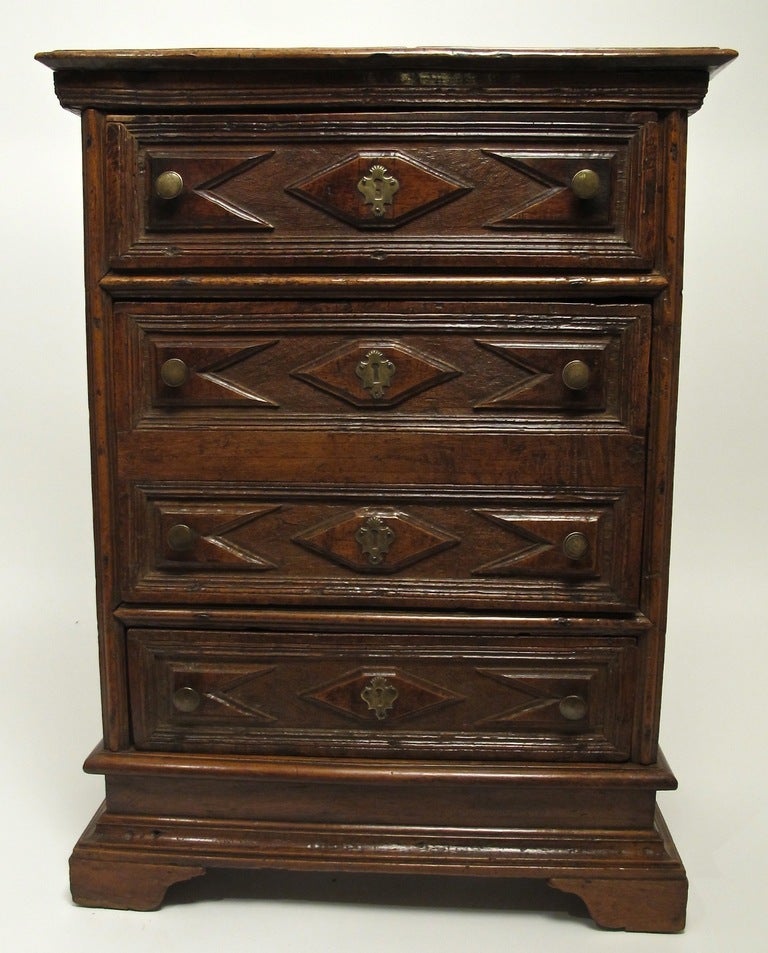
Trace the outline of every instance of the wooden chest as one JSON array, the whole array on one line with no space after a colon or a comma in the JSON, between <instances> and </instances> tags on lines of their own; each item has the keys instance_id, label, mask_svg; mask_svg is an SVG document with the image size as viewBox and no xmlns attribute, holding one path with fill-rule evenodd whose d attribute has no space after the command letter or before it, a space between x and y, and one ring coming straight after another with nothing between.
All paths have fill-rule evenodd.
<instances>
[{"instance_id":1,"label":"wooden chest","mask_svg":"<svg viewBox=\"0 0 768 953\"><path fill-rule=\"evenodd\" d=\"M63 105L82 114L85 179L87 308L104 736L85 768L106 776L106 800L71 856L72 892L79 904L146 909L159 906L168 886L218 866L537 877L583 897L597 923L634 930L673 931L683 927L688 882L656 804L656 792L676 784L657 746L671 510L672 459L682 279L683 193L687 114L701 106L711 71L736 55L722 50L506 52L476 51L191 51L43 53Z\"/></svg>"}]
</instances>

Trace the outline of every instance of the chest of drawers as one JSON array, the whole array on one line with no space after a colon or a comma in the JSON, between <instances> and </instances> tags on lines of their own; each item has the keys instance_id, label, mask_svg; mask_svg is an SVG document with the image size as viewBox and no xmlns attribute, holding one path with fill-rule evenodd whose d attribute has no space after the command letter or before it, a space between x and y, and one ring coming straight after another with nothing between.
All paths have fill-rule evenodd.
<instances>
[{"instance_id":1,"label":"chest of drawers","mask_svg":"<svg viewBox=\"0 0 768 953\"><path fill-rule=\"evenodd\" d=\"M676 785L658 747L681 286L683 183L687 115L701 105L711 71L736 55L722 50L558 52L240 51L45 53L62 104L82 114L85 177L87 308L104 736L85 768L106 777L106 799L70 859L73 897L86 905L150 909L160 904L168 886L219 866L542 878L583 898L599 924L636 930L675 931L684 926L686 875L656 806L656 792Z\"/></svg>"}]
</instances>

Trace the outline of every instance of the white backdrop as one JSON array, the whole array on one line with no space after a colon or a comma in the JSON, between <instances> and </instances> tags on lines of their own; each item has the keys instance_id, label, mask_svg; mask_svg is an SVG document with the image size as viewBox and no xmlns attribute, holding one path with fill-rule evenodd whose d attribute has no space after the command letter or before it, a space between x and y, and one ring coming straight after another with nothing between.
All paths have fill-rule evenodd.
<instances>
[{"instance_id":1,"label":"white backdrop","mask_svg":"<svg viewBox=\"0 0 768 953\"><path fill-rule=\"evenodd\" d=\"M78 1L28 0L4 16L2 104L2 335L1 470L0 695L3 832L0 949L26 951L152 950L189 953L211 949L356 953L524 950L533 942L548 950L588 950L763 951L766 877L766 623L762 610L768 543L764 498L766 463L766 283L759 269L767 215L765 181L768 18L759 0L625 0L588 4L565 0L453 0L420 4L407 0L272 3L186 0ZM718 46L738 48L742 57L714 79L708 98L690 126L684 324L668 652L661 740L681 788L659 798L691 878L688 932L679 938L597 932L565 897L496 884L439 888L428 882L396 888L376 880L318 878L313 892L291 878L201 882L156 914L76 909L68 897L66 861L72 845L102 797L102 779L82 776L79 764L100 736L94 609L83 318L79 125L54 99L51 73L31 59L36 51L63 48L238 46L527 46ZM512 910L497 909L508 896Z\"/></svg>"}]
</instances>

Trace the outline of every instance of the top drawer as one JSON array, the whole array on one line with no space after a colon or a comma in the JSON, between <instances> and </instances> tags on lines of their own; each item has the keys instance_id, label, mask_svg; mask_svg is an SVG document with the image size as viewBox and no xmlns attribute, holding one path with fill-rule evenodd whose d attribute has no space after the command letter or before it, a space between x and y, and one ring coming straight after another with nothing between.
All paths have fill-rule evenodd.
<instances>
[{"instance_id":1,"label":"top drawer","mask_svg":"<svg viewBox=\"0 0 768 953\"><path fill-rule=\"evenodd\" d=\"M112 117L107 126L109 255L114 268L311 268L518 267L522 269L646 269L652 267L656 190L657 125L652 113L453 113L339 115Z\"/></svg>"}]
</instances>

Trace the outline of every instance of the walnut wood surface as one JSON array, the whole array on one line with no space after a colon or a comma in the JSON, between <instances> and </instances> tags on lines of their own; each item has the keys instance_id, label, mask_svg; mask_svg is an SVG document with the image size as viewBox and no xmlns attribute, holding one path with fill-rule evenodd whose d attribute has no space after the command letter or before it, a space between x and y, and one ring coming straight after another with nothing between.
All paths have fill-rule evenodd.
<instances>
[{"instance_id":1,"label":"walnut wood surface","mask_svg":"<svg viewBox=\"0 0 768 953\"><path fill-rule=\"evenodd\" d=\"M614 928L670 932L683 928L687 882L654 798L676 784L658 749L681 305L686 116L701 105L711 73L734 56L732 50L63 51L38 57L53 69L61 104L82 113L85 194L87 318L104 743L85 767L106 777L107 801L72 853L72 896L82 904L140 909L158 907L169 885L221 866L539 877L584 899L597 923ZM172 170L184 180L178 197L160 198L156 178ZM596 175L592 197L579 197L570 183L582 169Z\"/></svg>"}]
</instances>

